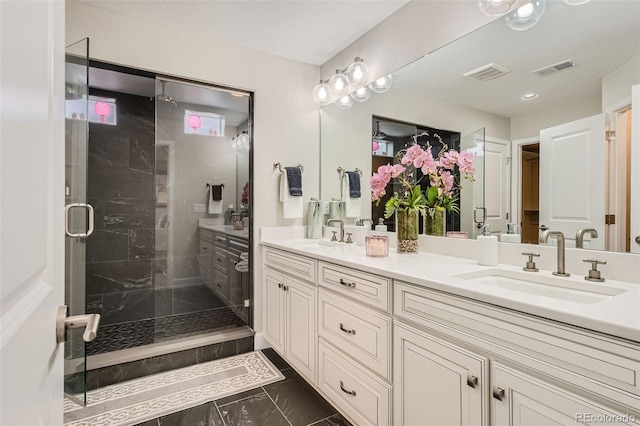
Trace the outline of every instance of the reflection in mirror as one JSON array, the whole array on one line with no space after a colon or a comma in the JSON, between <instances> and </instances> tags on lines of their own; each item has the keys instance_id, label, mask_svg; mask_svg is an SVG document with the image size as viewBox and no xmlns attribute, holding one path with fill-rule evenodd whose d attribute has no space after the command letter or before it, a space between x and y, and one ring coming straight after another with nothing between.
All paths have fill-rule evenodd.
<instances>
[{"instance_id":1,"label":"reflection in mirror","mask_svg":"<svg viewBox=\"0 0 640 426\"><path fill-rule=\"evenodd\" d=\"M369 156L369 134L372 115L459 131L463 136L485 128L485 203L492 232L505 235L509 222L516 225L523 242L538 242L537 227L542 225L564 232L569 247L576 245L576 233L580 230L597 229L598 238L584 231L583 248L640 252L636 237L640 235L640 200L636 164L630 157L640 151L640 137L630 124L640 113L640 106L632 105L640 95L632 96L632 87L640 84L640 1L593 1L573 8L563 2L548 2L546 13L538 24L527 31L514 32L499 19L393 73L394 86L386 95L375 97L346 111L338 111L329 106L322 110L322 198L335 190L325 180L329 155L345 156L355 163ZM482 81L463 76L467 72L494 63L509 70L500 77ZM533 167L535 144L539 144L538 168ZM596 116L597 125L581 121Z\"/></svg>"}]
</instances>

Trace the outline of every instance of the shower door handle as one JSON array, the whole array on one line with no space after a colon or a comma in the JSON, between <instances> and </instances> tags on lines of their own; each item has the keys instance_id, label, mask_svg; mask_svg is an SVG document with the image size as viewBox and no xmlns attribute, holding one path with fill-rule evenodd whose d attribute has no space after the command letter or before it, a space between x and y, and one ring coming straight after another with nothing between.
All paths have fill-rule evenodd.
<instances>
[{"instance_id":1,"label":"shower door handle","mask_svg":"<svg viewBox=\"0 0 640 426\"><path fill-rule=\"evenodd\" d=\"M97 331L101 318L100 314L90 314L67 317L68 309L66 305L62 305L58 309L56 320L56 337L57 343L63 343L66 339L66 331L67 329L84 327L83 340L86 342L91 342L97 337Z\"/></svg>"},{"instance_id":2,"label":"shower door handle","mask_svg":"<svg viewBox=\"0 0 640 426\"><path fill-rule=\"evenodd\" d=\"M65 232L67 236L75 238L83 237L87 237L93 233L94 229L94 209L90 204L86 203L72 203L65 206ZM86 208L88 212L88 230L84 233L71 233L69 225L69 213L72 208Z\"/></svg>"}]
</instances>

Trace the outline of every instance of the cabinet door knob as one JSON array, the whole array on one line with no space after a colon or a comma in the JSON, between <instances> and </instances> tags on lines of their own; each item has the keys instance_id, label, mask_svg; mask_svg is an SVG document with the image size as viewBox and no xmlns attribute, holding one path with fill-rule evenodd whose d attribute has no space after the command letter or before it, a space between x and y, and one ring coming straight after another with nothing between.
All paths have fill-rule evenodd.
<instances>
[{"instance_id":1,"label":"cabinet door knob","mask_svg":"<svg viewBox=\"0 0 640 426\"><path fill-rule=\"evenodd\" d=\"M346 329L342 323L340 323L340 330L348 334L356 335L356 331L352 329L353 330L350 330Z\"/></svg>"},{"instance_id":2,"label":"cabinet door knob","mask_svg":"<svg viewBox=\"0 0 640 426\"><path fill-rule=\"evenodd\" d=\"M468 375L467 378L467 382L468 386L475 389L479 382L478 377L472 375Z\"/></svg>"},{"instance_id":3,"label":"cabinet door knob","mask_svg":"<svg viewBox=\"0 0 640 426\"><path fill-rule=\"evenodd\" d=\"M278 283L278 286L281 290L283 288L283 284L282 283Z\"/></svg>"},{"instance_id":4,"label":"cabinet door knob","mask_svg":"<svg viewBox=\"0 0 640 426\"><path fill-rule=\"evenodd\" d=\"M284 287L282 287L284 291L288 291L289 287L285 285L282 286Z\"/></svg>"},{"instance_id":5,"label":"cabinet door knob","mask_svg":"<svg viewBox=\"0 0 640 426\"><path fill-rule=\"evenodd\" d=\"M498 400L501 401L504 399L505 395L505 389L496 386L494 387L493 388L493 397Z\"/></svg>"},{"instance_id":6,"label":"cabinet door knob","mask_svg":"<svg viewBox=\"0 0 640 426\"><path fill-rule=\"evenodd\" d=\"M356 391L353 390L349 391L344 388L344 384L341 380L340 383L340 387L343 392L353 396L356 396Z\"/></svg>"},{"instance_id":7,"label":"cabinet door knob","mask_svg":"<svg viewBox=\"0 0 640 426\"><path fill-rule=\"evenodd\" d=\"M356 283L354 282L347 282L341 278L339 282L343 285L349 287L355 288L356 287Z\"/></svg>"}]
</instances>

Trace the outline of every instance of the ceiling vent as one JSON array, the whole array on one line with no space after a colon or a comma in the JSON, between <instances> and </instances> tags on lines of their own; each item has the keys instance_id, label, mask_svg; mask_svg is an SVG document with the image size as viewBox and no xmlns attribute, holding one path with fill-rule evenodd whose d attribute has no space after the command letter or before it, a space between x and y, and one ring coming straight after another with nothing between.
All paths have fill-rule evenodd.
<instances>
[{"instance_id":1,"label":"ceiling vent","mask_svg":"<svg viewBox=\"0 0 640 426\"><path fill-rule=\"evenodd\" d=\"M478 81L485 81L500 77L511 71L508 69L493 63L491 63L486 65L465 73L464 76Z\"/></svg>"},{"instance_id":2,"label":"ceiling vent","mask_svg":"<svg viewBox=\"0 0 640 426\"><path fill-rule=\"evenodd\" d=\"M567 69L575 67L574 61L570 59L548 66L533 71L531 72L542 76L558 72Z\"/></svg>"}]
</instances>

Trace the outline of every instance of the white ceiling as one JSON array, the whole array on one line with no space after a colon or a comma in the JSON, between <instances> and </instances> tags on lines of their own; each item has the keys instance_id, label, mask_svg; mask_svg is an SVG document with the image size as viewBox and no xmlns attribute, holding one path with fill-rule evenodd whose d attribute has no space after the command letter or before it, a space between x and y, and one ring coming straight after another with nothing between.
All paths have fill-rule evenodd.
<instances>
[{"instance_id":1,"label":"white ceiling","mask_svg":"<svg viewBox=\"0 0 640 426\"><path fill-rule=\"evenodd\" d=\"M78 0L88 4L160 24L164 26L221 40L232 44L315 65L321 65L341 51L389 16L406 4L408 0L290 0L286 1L272 0L249 1L243 0L98 0Z\"/></svg>"},{"instance_id":2,"label":"white ceiling","mask_svg":"<svg viewBox=\"0 0 640 426\"><path fill-rule=\"evenodd\" d=\"M519 32L510 29L499 19L403 68L394 75L394 87L496 114L502 116L512 118L600 98L602 77L640 52L640 1L634 0L623 1L593 0L589 3L578 6L570 6L560 1L548 1L545 13L540 22L528 30ZM462 74L490 63L495 63L510 69L509 73L501 77L482 82L468 79ZM572 58L577 67L544 76L533 74L534 70L563 61ZM520 98L527 92L539 93L539 97L527 102Z\"/></svg>"}]
</instances>

